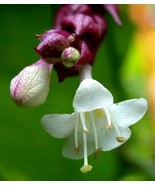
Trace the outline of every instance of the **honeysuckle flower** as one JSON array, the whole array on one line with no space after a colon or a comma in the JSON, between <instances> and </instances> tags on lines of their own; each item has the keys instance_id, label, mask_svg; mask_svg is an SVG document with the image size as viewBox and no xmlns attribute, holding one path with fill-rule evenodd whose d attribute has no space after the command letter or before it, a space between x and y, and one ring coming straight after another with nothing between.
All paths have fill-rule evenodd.
<instances>
[{"instance_id":1,"label":"honeysuckle flower","mask_svg":"<svg viewBox=\"0 0 155 185\"><path fill-rule=\"evenodd\" d=\"M68 138L62 150L64 157L72 159L80 159L84 158L84 164L80 170L84 173L92 170L92 166L88 162L88 156L94 152L95 159L101 151L108 151L113 149L119 146L128 140L131 134L129 127L139 121L144 115L147 109L147 101L142 98L123 101L119 103L113 103L113 97L111 93L101 84L95 80L89 78L82 81L77 90L73 101L74 113L70 114L50 114L43 116L41 122L43 127L48 133L54 137L59 138Z\"/></svg>"},{"instance_id":2,"label":"honeysuckle flower","mask_svg":"<svg viewBox=\"0 0 155 185\"><path fill-rule=\"evenodd\" d=\"M25 107L32 107L37 106L45 102L48 94L50 81L50 75L52 68L52 64L48 64L42 60L39 60L39 61L29 66L24 68L18 75L11 80L10 89L10 95L17 105Z\"/></svg>"}]
</instances>

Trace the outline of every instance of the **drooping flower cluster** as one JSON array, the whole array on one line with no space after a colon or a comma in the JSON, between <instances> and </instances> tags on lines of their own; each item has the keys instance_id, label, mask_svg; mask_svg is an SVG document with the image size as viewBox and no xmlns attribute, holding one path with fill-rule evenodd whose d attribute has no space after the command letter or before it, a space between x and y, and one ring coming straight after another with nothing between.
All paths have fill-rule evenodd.
<instances>
[{"instance_id":1,"label":"drooping flower cluster","mask_svg":"<svg viewBox=\"0 0 155 185\"><path fill-rule=\"evenodd\" d=\"M84 173L92 170L92 166L88 162L88 156L94 153L95 159L101 151L106 151L111 150L119 146L128 140L131 134L129 127L140 120L144 115L147 109L147 101L143 98L127 100L119 103L113 103L113 96L104 86L95 80L92 79L92 66L94 62L95 56L99 46L106 33L107 27L106 21L103 15L106 11L111 14L117 24L121 25L118 14L117 5L64 5L58 12L55 20L54 29L48 30L43 34L35 36L41 41L35 49L41 59L37 62L25 68L11 81L10 90L11 96L18 106L31 107L44 103L48 94L50 81L50 73L54 67L59 77L59 81L63 81L67 77L79 75L81 82L74 97L73 103L74 113L70 114L51 114L43 116L41 122L44 129L55 138L67 138L67 142L63 148L62 152L65 157L72 159L80 159L84 158L84 164L80 170Z\"/></svg>"},{"instance_id":2,"label":"drooping flower cluster","mask_svg":"<svg viewBox=\"0 0 155 185\"><path fill-rule=\"evenodd\" d=\"M118 15L117 5L83 5L63 5L58 12L55 19L54 29L49 30L42 34L36 36L40 41L39 45L35 49L39 55L41 59L42 63L46 63L46 67L47 73L54 67L57 72L60 81L62 81L67 77L78 75L84 65L88 64L92 65L94 61L97 50L101 42L105 35L107 29L107 25L104 16L104 12L109 12L112 16L117 24L121 25ZM38 78L34 76L31 71L33 70L33 64L31 66L24 68L21 73L14 78L11 83L10 89L12 98L17 104L24 107L29 106L36 106L40 104L44 103L47 97L49 88L42 88L45 86L49 86L50 79L50 75L44 75L44 65L39 65L40 67L36 68L36 72L41 76ZM27 97L31 97L30 99L26 98L28 93L33 87L34 94ZM40 92L40 97L44 93L44 97L42 97L42 101L37 101L38 95ZM36 89L35 87L39 83L41 84ZM42 82L38 79L42 77ZM31 103L27 102L27 101L31 100ZM22 81L25 79L26 83ZM31 84L31 88L29 85L26 84ZM38 80L38 82L34 81Z\"/></svg>"}]
</instances>

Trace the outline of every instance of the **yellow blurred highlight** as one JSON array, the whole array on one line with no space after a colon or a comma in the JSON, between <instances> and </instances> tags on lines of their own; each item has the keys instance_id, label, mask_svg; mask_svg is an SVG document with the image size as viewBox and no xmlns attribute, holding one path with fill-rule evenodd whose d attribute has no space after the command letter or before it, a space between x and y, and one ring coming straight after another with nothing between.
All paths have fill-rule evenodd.
<instances>
[{"instance_id":1,"label":"yellow blurred highlight","mask_svg":"<svg viewBox=\"0 0 155 185\"><path fill-rule=\"evenodd\" d=\"M128 5L128 7L129 15L132 21L136 26L137 30L135 33L134 42L137 46L138 51L141 55L142 61L140 61L141 68L143 71L145 75L147 83L146 82L146 87L148 95L150 107L150 109L151 107L152 117L155 122L155 5L144 4L138 5L134 4L132 5Z\"/></svg>"}]
</instances>

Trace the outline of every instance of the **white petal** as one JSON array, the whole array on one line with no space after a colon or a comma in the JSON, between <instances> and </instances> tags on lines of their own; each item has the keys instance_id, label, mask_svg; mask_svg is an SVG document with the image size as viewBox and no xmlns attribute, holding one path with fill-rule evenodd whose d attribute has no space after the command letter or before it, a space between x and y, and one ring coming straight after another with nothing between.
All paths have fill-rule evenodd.
<instances>
[{"instance_id":1,"label":"white petal","mask_svg":"<svg viewBox=\"0 0 155 185\"><path fill-rule=\"evenodd\" d=\"M70 115L68 114L52 114L46 115L42 117L41 122L43 127L48 133L57 138L64 138L68 136L72 132L74 127L75 127L75 124L77 120L77 114L74 113Z\"/></svg>"},{"instance_id":2,"label":"white petal","mask_svg":"<svg viewBox=\"0 0 155 185\"><path fill-rule=\"evenodd\" d=\"M111 121L119 126L126 127L127 127L135 123L141 119L144 115L146 113L147 107L147 101L145 99L141 98L137 99L133 99L124 101L117 104L113 104L113 105L108 107L109 112L111 119Z\"/></svg>"},{"instance_id":3,"label":"white petal","mask_svg":"<svg viewBox=\"0 0 155 185\"><path fill-rule=\"evenodd\" d=\"M105 133L101 135L101 133L98 138L99 144L99 148L100 148L104 151L108 151L113 149L119 146L125 142L119 142L116 140L116 136L117 138L118 136L115 130L114 131L114 127L113 129L106 129L106 132L103 132ZM127 128L119 127L119 129L121 137L127 138L125 139L128 140L131 134L131 132L129 128Z\"/></svg>"},{"instance_id":4,"label":"white petal","mask_svg":"<svg viewBox=\"0 0 155 185\"><path fill-rule=\"evenodd\" d=\"M79 87L76 92L73 102L73 106L75 110L75 111L79 112L83 112L90 111L92 110L101 108L105 106L110 105L113 103L113 97L111 93L101 84L97 81L92 79L86 79L82 81Z\"/></svg>"},{"instance_id":5,"label":"white petal","mask_svg":"<svg viewBox=\"0 0 155 185\"><path fill-rule=\"evenodd\" d=\"M62 150L62 153L64 157L71 159L76 159L74 160L81 159L84 157L83 138L82 132L81 130L81 134L78 135L78 141L80 145L79 150L79 152L76 152L75 144L74 139L74 134L71 135L66 142ZM94 138L89 133L88 131L87 138L87 150L88 156L93 153L95 149L94 148Z\"/></svg>"}]
</instances>

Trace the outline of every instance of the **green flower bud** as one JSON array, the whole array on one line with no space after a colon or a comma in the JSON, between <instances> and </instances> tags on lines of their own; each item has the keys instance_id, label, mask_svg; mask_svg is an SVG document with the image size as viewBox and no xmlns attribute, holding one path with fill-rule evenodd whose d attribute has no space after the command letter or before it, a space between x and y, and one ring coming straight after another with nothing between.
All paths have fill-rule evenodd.
<instances>
[{"instance_id":1,"label":"green flower bud","mask_svg":"<svg viewBox=\"0 0 155 185\"><path fill-rule=\"evenodd\" d=\"M65 49L62 53L61 57L63 64L67 67L73 67L74 63L80 58L80 54L78 50L72 47L69 47Z\"/></svg>"}]
</instances>

